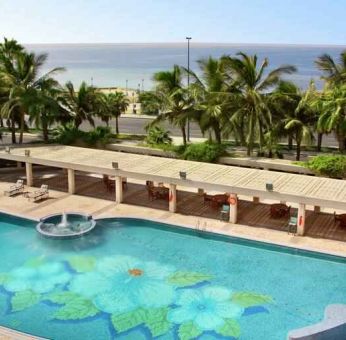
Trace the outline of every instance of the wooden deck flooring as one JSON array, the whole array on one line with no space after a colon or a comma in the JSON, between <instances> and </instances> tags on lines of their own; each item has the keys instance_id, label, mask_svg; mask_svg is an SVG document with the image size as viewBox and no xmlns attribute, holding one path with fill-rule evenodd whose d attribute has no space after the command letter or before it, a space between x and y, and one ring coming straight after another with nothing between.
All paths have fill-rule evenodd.
<instances>
[{"instance_id":1,"label":"wooden deck flooring","mask_svg":"<svg viewBox=\"0 0 346 340\"><path fill-rule=\"evenodd\" d=\"M288 217L276 219L271 218L269 213L270 205L261 203L256 204L250 201L240 200L238 212L238 223L255 227L274 229L287 232ZM341 228L338 223L334 223L334 215L325 213L316 213L307 209L306 214L306 235L311 237L331 239L346 242L346 229ZM188 215L199 216L214 219L220 219L220 211L203 202L203 198L196 193L178 190L177 193L177 212L184 215ZM102 199L111 200L115 200L115 195L114 191L107 191L101 178L86 174L76 173L76 194L86 196ZM128 183L128 188L124 192L124 203L157 209L168 210L168 202L163 200L158 200L152 201L148 199L147 191L145 185ZM67 175L61 170L55 168L50 171L45 170L39 171L35 170L34 186L38 187L42 184L48 184L49 188L59 191L67 191ZM5 181L10 181L15 182L19 176L18 174L25 176L24 172L1 174L1 178Z\"/></svg>"}]
</instances>

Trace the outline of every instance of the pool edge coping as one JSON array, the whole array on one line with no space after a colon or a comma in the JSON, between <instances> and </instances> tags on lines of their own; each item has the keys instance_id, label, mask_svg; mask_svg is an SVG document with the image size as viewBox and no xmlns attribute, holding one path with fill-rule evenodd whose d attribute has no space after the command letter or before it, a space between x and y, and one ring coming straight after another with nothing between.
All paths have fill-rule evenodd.
<instances>
[{"instance_id":1,"label":"pool edge coping","mask_svg":"<svg viewBox=\"0 0 346 340\"><path fill-rule=\"evenodd\" d=\"M112 218L117 219L140 219L163 224L173 228L175 226L191 230L196 230L202 233L205 232L217 235L218 236L226 236L237 238L242 240L258 242L270 245L285 247L295 250L301 250L311 252L313 252L324 255L328 255L345 258L346 260L346 255L345 253L321 250L317 248L304 246L298 247L281 242L269 241L266 239L248 235L244 236L240 236L234 233L215 232L215 230L207 228L204 230L202 230L192 226L193 225L179 223L167 222L161 219L149 218L145 217L145 218L134 215L124 215L120 216L108 215L103 215L105 216L95 218L95 220L110 219Z\"/></svg>"},{"instance_id":2,"label":"pool edge coping","mask_svg":"<svg viewBox=\"0 0 346 340\"><path fill-rule=\"evenodd\" d=\"M219 233L213 229L207 228L204 230L199 229L195 227L190 224L185 224L177 222L164 221L163 219L146 217L142 217L134 215L125 215L117 216L113 214L106 214L99 217L94 217L94 221L105 219L140 219L158 223L161 223L173 228L175 226L191 230L197 230L200 232L206 232L220 236L227 236L250 241L260 242L265 244L270 245L285 247L295 250L301 250L306 251L313 252L324 255L328 255L345 258L346 260L346 253L336 251L336 252L317 248L310 246L294 246L284 242L275 241L267 240L267 239L250 235L245 235L239 236L238 234L231 232L223 232L221 229ZM35 222L39 222L41 220L24 214L10 213L0 209L0 213L14 216L19 218L31 220ZM301 236L293 235L296 237L300 237ZM231 226L235 224L229 223ZM242 225L237 224L238 226Z\"/></svg>"}]
</instances>

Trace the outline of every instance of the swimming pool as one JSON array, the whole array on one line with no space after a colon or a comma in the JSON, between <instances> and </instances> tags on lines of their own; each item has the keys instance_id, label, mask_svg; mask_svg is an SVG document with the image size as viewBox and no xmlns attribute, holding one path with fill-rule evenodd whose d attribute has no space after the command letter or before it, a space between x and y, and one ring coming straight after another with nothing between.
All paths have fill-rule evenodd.
<instances>
[{"instance_id":1,"label":"swimming pool","mask_svg":"<svg viewBox=\"0 0 346 340\"><path fill-rule=\"evenodd\" d=\"M342 258L324 256L233 238L228 238L177 228L154 222L137 219L106 219L98 221L98 227L90 234L78 239L68 240L53 240L40 237L35 230L35 222L0 213L0 325L48 338L58 339L148 339L155 337L162 339L233 339L285 339L289 330L309 325L323 319L324 308L330 303L346 303L346 261Z\"/></svg>"}]
</instances>

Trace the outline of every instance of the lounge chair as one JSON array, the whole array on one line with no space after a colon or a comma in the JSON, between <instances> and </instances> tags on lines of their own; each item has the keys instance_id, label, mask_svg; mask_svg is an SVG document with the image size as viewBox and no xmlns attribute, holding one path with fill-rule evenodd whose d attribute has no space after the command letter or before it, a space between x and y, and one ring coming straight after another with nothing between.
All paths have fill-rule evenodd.
<instances>
[{"instance_id":1,"label":"lounge chair","mask_svg":"<svg viewBox=\"0 0 346 340\"><path fill-rule=\"evenodd\" d=\"M288 234L293 233L291 234L296 234L297 232L297 224L298 220L297 216L290 216L290 218L288 224Z\"/></svg>"},{"instance_id":2,"label":"lounge chair","mask_svg":"<svg viewBox=\"0 0 346 340\"><path fill-rule=\"evenodd\" d=\"M46 185L42 184L40 189L32 193L29 193L27 196L29 200L35 202L49 197L48 185Z\"/></svg>"},{"instance_id":3,"label":"lounge chair","mask_svg":"<svg viewBox=\"0 0 346 340\"><path fill-rule=\"evenodd\" d=\"M230 206L228 204L224 204L221 209L220 214L221 220L227 220L228 222L230 211Z\"/></svg>"},{"instance_id":4,"label":"lounge chair","mask_svg":"<svg viewBox=\"0 0 346 340\"><path fill-rule=\"evenodd\" d=\"M17 180L17 182L13 185L10 186L9 190L4 191L4 195L7 196L11 196L9 197L16 195L20 193L23 193L24 189L24 184L23 180Z\"/></svg>"}]
</instances>

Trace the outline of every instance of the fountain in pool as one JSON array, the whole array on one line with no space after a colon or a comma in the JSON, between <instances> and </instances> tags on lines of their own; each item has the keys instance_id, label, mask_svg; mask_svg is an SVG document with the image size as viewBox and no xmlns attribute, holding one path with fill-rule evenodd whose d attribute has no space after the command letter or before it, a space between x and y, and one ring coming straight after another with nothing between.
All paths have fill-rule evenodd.
<instances>
[{"instance_id":1,"label":"fountain in pool","mask_svg":"<svg viewBox=\"0 0 346 340\"><path fill-rule=\"evenodd\" d=\"M92 216L78 213L68 213L64 212L61 214L55 214L47 216L43 218L39 222L36 227L37 231L44 236L48 237L57 238L68 238L81 236L91 231L96 225L96 223Z\"/></svg>"}]
</instances>

